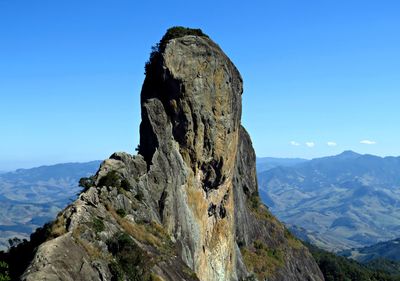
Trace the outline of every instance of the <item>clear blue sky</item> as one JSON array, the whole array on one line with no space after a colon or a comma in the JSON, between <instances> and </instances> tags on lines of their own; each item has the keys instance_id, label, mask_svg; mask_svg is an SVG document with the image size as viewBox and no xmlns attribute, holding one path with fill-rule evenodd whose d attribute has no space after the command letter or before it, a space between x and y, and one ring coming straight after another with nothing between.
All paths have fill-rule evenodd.
<instances>
[{"instance_id":1,"label":"clear blue sky","mask_svg":"<svg viewBox=\"0 0 400 281\"><path fill-rule=\"evenodd\" d=\"M139 139L138 130L140 119L139 98L145 64L152 45L158 41L168 27L179 25L200 28L220 45L240 70L244 80L243 111L243 123L250 133L258 156L293 157L310 158L335 154L347 149L381 155L400 155L400 16L400 1L369 0L261 1L151 1L146 1L58 0L0 0L0 170L70 161L84 161L107 158L113 151L127 151L133 153Z\"/></svg>"}]
</instances>

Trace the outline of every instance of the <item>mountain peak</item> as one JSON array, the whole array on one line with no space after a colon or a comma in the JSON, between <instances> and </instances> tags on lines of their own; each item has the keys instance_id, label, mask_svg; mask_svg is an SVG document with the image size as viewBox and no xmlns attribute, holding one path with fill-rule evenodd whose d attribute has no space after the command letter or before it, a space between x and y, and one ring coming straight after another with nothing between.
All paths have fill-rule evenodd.
<instances>
[{"instance_id":1,"label":"mountain peak","mask_svg":"<svg viewBox=\"0 0 400 281\"><path fill-rule=\"evenodd\" d=\"M85 188L79 199L61 213L49 231L52 238L41 246L23 277L25 281L38 280L171 280L211 280L236 281L256 277L260 280L323 280L322 274L306 248L288 232L282 224L273 217L259 199L255 163L255 154L249 135L241 125L241 111L242 79L238 70L217 44L207 37L190 29L178 28L167 32L146 65L146 75L141 94L141 115L139 155L134 156L124 153L116 153L103 162L95 176L82 181Z\"/></svg>"},{"instance_id":2,"label":"mountain peak","mask_svg":"<svg viewBox=\"0 0 400 281\"><path fill-rule=\"evenodd\" d=\"M360 156L362 155L351 150L347 150L345 151L335 157L346 158L355 158Z\"/></svg>"}]
</instances>

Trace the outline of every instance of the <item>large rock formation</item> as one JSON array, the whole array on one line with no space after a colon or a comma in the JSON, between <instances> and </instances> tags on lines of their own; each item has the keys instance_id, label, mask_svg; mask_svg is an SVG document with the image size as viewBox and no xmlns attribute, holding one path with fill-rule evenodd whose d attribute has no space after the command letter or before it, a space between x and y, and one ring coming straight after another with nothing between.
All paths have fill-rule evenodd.
<instances>
[{"instance_id":1,"label":"large rock formation","mask_svg":"<svg viewBox=\"0 0 400 281\"><path fill-rule=\"evenodd\" d=\"M48 241L39 247L33 260L21 279L26 280L198 280L323 280L322 275L308 251L274 218L258 198L254 151L249 136L240 123L241 109L242 78L234 65L217 45L200 31L180 28L174 28L169 30L153 53L146 67L146 76L141 95L142 118L138 155L134 156L124 153L116 153L103 163L95 176L83 182L87 188L72 205L66 208L52 225Z\"/></svg>"}]
</instances>

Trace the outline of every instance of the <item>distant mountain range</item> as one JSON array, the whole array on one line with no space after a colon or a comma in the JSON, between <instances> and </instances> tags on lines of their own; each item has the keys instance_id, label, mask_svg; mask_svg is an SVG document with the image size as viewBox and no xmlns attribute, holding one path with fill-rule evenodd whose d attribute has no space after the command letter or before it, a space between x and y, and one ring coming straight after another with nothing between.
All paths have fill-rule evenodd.
<instances>
[{"instance_id":1,"label":"distant mountain range","mask_svg":"<svg viewBox=\"0 0 400 281\"><path fill-rule=\"evenodd\" d=\"M393 240L382 242L369 246L361 248L355 248L339 252L339 254L346 257L351 258L360 262L365 263L371 262L372 260L379 259L383 258L388 260L400 262L400 238L398 238Z\"/></svg>"},{"instance_id":2,"label":"distant mountain range","mask_svg":"<svg viewBox=\"0 0 400 281\"><path fill-rule=\"evenodd\" d=\"M380 157L369 155L363 155L350 151L338 155L310 160L298 158L257 158L257 169L261 197L273 213L280 219L284 221L295 235L304 240L325 249L335 251L366 246L382 241L394 239L400 237L400 157ZM13 237L27 238L34 229L54 218L57 213L76 197L80 190L78 184L79 178L94 174L102 161L93 161L86 163L70 163L20 170L0 174L0 249L8 245L7 240ZM355 256L357 251L366 252L357 249L351 251Z\"/></svg>"},{"instance_id":3,"label":"distant mountain range","mask_svg":"<svg viewBox=\"0 0 400 281\"><path fill-rule=\"evenodd\" d=\"M382 242L369 246L361 248L355 248L339 252L338 254L347 258L355 260L365 265L370 268L377 270L384 271L392 275L398 276L397 281L400 277L400 238L388 241Z\"/></svg>"},{"instance_id":4,"label":"distant mountain range","mask_svg":"<svg viewBox=\"0 0 400 281\"><path fill-rule=\"evenodd\" d=\"M0 175L0 249L4 249L8 244L8 239L13 237L28 238L30 233L38 227L55 218L56 214L62 209L71 201L75 199L80 190L78 186L78 182L81 177L86 177L95 173L100 165L101 161L93 161L86 163L74 163L60 164L29 169L20 169L13 172L4 173Z\"/></svg>"},{"instance_id":5,"label":"distant mountain range","mask_svg":"<svg viewBox=\"0 0 400 281\"><path fill-rule=\"evenodd\" d=\"M297 226L296 230L298 235L308 236L309 240L317 241L316 245L329 250L338 251L343 249L367 246L378 242L397 238L400 234L400 157L379 157L371 155L363 155L350 151L346 151L336 156L320 158L302 162L288 167L279 166L258 173L261 197L277 217L288 224Z\"/></svg>"},{"instance_id":6,"label":"distant mountain range","mask_svg":"<svg viewBox=\"0 0 400 281\"><path fill-rule=\"evenodd\" d=\"M297 225L286 224L286 226L290 231L294 235L301 240L317 247L331 252L340 249L348 249L348 244L344 243L342 238L340 236L339 238L329 234L322 234L317 231L311 231Z\"/></svg>"},{"instance_id":7,"label":"distant mountain range","mask_svg":"<svg viewBox=\"0 0 400 281\"><path fill-rule=\"evenodd\" d=\"M269 170L273 168L281 166L282 167L290 167L298 164L303 163L310 160L299 158L284 158L264 157L257 158L256 160L256 164L257 172L260 173Z\"/></svg>"},{"instance_id":8,"label":"distant mountain range","mask_svg":"<svg viewBox=\"0 0 400 281\"><path fill-rule=\"evenodd\" d=\"M28 169L19 169L12 172L0 171L0 250L5 249L8 245L8 239L16 237L22 238L28 238L30 233L47 222L55 218L56 214L67 205L75 199L81 188L77 185L80 178L92 175L97 171L101 161L92 161L85 163L68 163L44 166ZM258 170L266 170L280 165L287 166L299 163L306 160L300 159L283 159L266 157L257 159L257 163L260 164Z\"/></svg>"}]
</instances>

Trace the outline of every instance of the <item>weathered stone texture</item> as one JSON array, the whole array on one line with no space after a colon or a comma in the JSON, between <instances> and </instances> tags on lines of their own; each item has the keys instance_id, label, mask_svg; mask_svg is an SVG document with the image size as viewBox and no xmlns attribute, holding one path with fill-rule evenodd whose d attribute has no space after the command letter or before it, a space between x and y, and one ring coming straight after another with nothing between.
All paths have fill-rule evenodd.
<instances>
[{"instance_id":1,"label":"weathered stone texture","mask_svg":"<svg viewBox=\"0 0 400 281\"><path fill-rule=\"evenodd\" d=\"M258 200L254 152L249 135L240 125L241 111L242 78L234 65L218 46L207 37L187 35L179 38L171 39L152 64L151 72L147 74L141 94L142 122L140 128L141 137L138 156L132 156L125 153L116 153L103 163L94 178L94 186L81 194L79 199L61 213L64 224L58 238L48 241L40 247L31 265L23 276L23 280L110 280L113 274L111 264L118 261L118 256L109 251L109 241L120 232L128 233L144 258L149 259L147 270L153 280L243 280L251 275L250 269L242 255L244 249L251 251L255 241L261 241L271 249L278 249L284 253L284 262L270 273L268 280L323 280L321 273L307 250L300 245L296 250L290 244L284 228ZM112 179L114 183L103 186Z\"/></svg>"}]
</instances>

